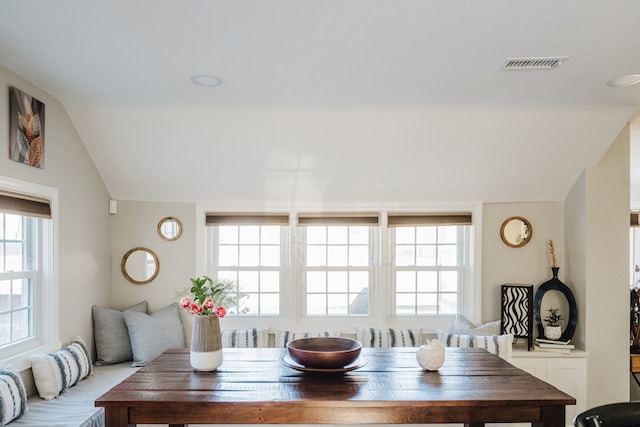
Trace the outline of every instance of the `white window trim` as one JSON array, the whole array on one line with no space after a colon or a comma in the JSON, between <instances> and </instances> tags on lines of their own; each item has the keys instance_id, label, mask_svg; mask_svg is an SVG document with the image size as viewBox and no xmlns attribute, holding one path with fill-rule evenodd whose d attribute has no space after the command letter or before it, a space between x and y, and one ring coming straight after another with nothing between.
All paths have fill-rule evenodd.
<instances>
[{"instance_id":1,"label":"white window trim","mask_svg":"<svg viewBox=\"0 0 640 427\"><path fill-rule=\"evenodd\" d=\"M470 272L465 282L464 297L460 309L470 321L479 322L481 317L482 283L481 259L482 255L482 204L473 202L437 204L422 203L383 205L362 203L351 206L343 204L297 204L293 210L291 203L271 203L267 206L248 203L197 204L195 211L196 237L196 274L206 271L208 259L206 217L206 212L251 212L274 213L290 212L289 221L289 269L297 265L296 260L298 249L292 246L300 243L296 232L297 212L363 212L370 211L379 213L380 242L388 242L387 212L435 212L470 211L474 220L468 248L473 247L473 258L468 254L468 267ZM402 319L395 318L390 310L382 310L383 300L391 297L392 290L388 287L382 290L381 283L390 283L391 268L384 260L389 259L389 244L381 244L378 252L380 269L377 273L375 281L376 291L371 293L370 312L377 314L368 318L352 317L335 319L326 317L309 319L302 316L300 304L292 306L291 302L300 300L301 296L293 284L300 271L289 271L285 284L282 315L278 317L268 317L249 316L236 319L224 319L225 327L231 329L240 329L256 327L269 327L273 330L316 331L323 330L341 331L346 334L355 333L355 326L407 328L422 327L424 333L434 333L439 329L448 330L452 328L454 316L425 317Z\"/></svg>"},{"instance_id":2,"label":"white window trim","mask_svg":"<svg viewBox=\"0 0 640 427\"><path fill-rule=\"evenodd\" d=\"M49 200L51 211L51 226L48 233L44 233L39 255L41 264L39 282L46 285L40 290L41 294L34 307L34 311L39 317L34 324L34 331L38 338L26 346L14 346L7 349L0 360L0 366L12 365L20 371L31 367L31 357L38 354L54 351L60 348L61 342L59 336L59 278L58 271L59 259L58 255L59 251L58 238L59 212L58 189L3 176L0 176L0 189L6 190L16 193L35 196ZM47 275L51 281L43 280Z\"/></svg>"}]
</instances>

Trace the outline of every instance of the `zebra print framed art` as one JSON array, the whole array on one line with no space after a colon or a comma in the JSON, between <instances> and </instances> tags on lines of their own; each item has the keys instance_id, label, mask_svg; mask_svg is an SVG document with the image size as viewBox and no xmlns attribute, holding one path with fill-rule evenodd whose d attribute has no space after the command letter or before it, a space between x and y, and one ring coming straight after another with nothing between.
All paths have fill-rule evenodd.
<instances>
[{"instance_id":1,"label":"zebra print framed art","mask_svg":"<svg viewBox=\"0 0 640 427\"><path fill-rule=\"evenodd\" d=\"M501 288L501 334L513 334L515 338L527 338L527 349L530 350L533 346L533 285L526 285L504 284Z\"/></svg>"}]
</instances>

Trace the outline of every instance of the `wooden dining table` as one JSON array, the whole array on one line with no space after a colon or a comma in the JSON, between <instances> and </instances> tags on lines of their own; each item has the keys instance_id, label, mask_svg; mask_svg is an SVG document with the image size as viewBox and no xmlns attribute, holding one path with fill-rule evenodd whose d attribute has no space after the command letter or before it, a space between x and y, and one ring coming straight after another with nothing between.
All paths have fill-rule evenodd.
<instances>
[{"instance_id":1,"label":"wooden dining table","mask_svg":"<svg viewBox=\"0 0 640 427\"><path fill-rule=\"evenodd\" d=\"M565 406L577 403L573 397L483 349L446 348L444 365L438 371L424 371L416 361L416 348L365 348L351 370L310 372L289 360L285 349L224 349L223 364L214 372L197 372L190 366L188 350L169 350L136 372L96 400L95 406L104 407L106 427L118 427L145 423L178 426L189 424L329 424L338 425L377 424L460 423L475 427L490 423L530 422L533 426L558 427L565 425Z\"/></svg>"}]
</instances>

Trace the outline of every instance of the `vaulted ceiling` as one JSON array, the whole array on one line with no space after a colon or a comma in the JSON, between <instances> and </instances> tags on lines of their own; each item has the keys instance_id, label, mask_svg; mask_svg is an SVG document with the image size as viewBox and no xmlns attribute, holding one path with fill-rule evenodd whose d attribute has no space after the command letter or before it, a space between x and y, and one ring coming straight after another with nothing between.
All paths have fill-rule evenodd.
<instances>
[{"instance_id":1,"label":"vaulted ceiling","mask_svg":"<svg viewBox=\"0 0 640 427\"><path fill-rule=\"evenodd\" d=\"M640 74L640 1L636 0L424 0L260 0L127 0L0 0L0 64L49 92L64 104L113 198L124 200L315 204L431 203L534 201L562 200L583 169L595 165L640 105L640 86L608 87L607 81L624 74ZM555 69L521 70L500 69L508 58L567 57ZM224 82L218 87L196 86L189 79L195 75L215 75Z\"/></svg>"}]
</instances>

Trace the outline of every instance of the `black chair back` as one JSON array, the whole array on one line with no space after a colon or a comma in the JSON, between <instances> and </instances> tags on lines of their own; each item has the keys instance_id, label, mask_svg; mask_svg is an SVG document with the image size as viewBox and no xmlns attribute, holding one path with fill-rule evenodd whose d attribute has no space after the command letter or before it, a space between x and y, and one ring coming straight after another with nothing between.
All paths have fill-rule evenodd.
<instances>
[{"instance_id":1,"label":"black chair back","mask_svg":"<svg viewBox=\"0 0 640 427\"><path fill-rule=\"evenodd\" d=\"M576 416L573 422L575 427L640 427L640 401L634 402L624 402L608 404L592 408Z\"/></svg>"}]
</instances>

